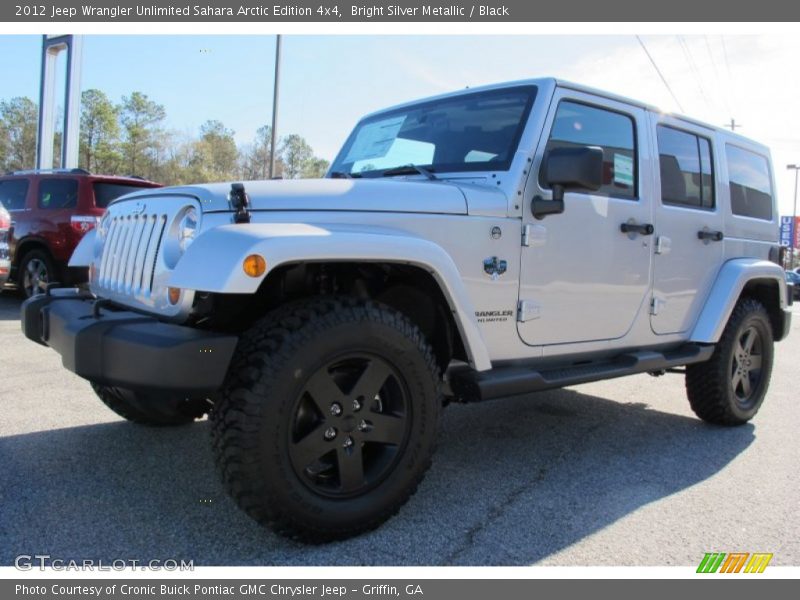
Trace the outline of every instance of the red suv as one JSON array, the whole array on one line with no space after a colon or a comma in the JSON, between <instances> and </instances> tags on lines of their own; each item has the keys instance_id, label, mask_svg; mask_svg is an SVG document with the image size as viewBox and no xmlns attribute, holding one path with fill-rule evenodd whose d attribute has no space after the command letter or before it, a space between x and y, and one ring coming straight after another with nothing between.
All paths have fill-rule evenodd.
<instances>
[{"instance_id":1,"label":"red suv","mask_svg":"<svg viewBox=\"0 0 800 600\"><path fill-rule=\"evenodd\" d=\"M67 268L68 260L83 235L97 224L111 201L124 194L146 188L162 187L159 184L139 178L95 175L81 169L48 170L16 171L0 177L0 202L8 211L11 217L11 229L8 243L11 268L10 277L27 297L43 291L48 283L56 281L68 284L83 283L87 278L87 270Z\"/></svg>"}]
</instances>

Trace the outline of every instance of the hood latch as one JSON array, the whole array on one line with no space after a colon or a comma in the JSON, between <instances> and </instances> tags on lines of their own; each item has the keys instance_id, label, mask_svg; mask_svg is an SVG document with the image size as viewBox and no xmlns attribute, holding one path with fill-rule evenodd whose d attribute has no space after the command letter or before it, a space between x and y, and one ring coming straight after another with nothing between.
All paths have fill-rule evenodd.
<instances>
[{"instance_id":1,"label":"hood latch","mask_svg":"<svg viewBox=\"0 0 800 600\"><path fill-rule=\"evenodd\" d=\"M234 220L235 224L249 223L251 219L249 208L250 206L250 200L243 183L232 183L229 198L231 204L235 211Z\"/></svg>"}]
</instances>

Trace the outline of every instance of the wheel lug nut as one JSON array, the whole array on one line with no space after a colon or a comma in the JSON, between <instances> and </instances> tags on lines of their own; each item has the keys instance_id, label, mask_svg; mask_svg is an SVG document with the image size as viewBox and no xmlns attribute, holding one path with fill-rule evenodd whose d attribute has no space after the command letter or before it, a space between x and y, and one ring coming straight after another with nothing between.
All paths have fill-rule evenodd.
<instances>
[{"instance_id":1,"label":"wheel lug nut","mask_svg":"<svg viewBox=\"0 0 800 600\"><path fill-rule=\"evenodd\" d=\"M343 444L344 449L345 448L349 448L352 447L354 442L350 436L348 436L345 440Z\"/></svg>"},{"instance_id":2,"label":"wheel lug nut","mask_svg":"<svg viewBox=\"0 0 800 600\"><path fill-rule=\"evenodd\" d=\"M338 416L342 414L342 406L338 403L332 403L330 407L330 413L334 416Z\"/></svg>"},{"instance_id":3,"label":"wheel lug nut","mask_svg":"<svg viewBox=\"0 0 800 600\"><path fill-rule=\"evenodd\" d=\"M358 399L354 399L352 404L353 410L357 412L358 411L361 409L361 403Z\"/></svg>"},{"instance_id":4,"label":"wheel lug nut","mask_svg":"<svg viewBox=\"0 0 800 600\"><path fill-rule=\"evenodd\" d=\"M367 430L369 426L367 422L366 421L362 419L358 426L359 431L363 431L362 432Z\"/></svg>"},{"instance_id":5,"label":"wheel lug nut","mask_svg":"<svg viewBox=\"0 0 800 600\"><path fill-rule=\"evenodd\" d=\"M332 440L336 437L337 433L336 429L332 427L330 427L325 430L324 434L324 438L327 440Z\"/></svg>"}]
</instances>

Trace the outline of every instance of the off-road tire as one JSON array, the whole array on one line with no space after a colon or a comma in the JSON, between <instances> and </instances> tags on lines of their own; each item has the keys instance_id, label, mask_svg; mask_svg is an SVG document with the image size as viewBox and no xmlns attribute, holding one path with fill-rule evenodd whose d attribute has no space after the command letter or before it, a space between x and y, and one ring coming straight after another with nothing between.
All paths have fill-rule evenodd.
<instances>
[{"instance_id":1,"label":"off-road tire","mask_svg":"<svg viewBox=\"0 0 800 600\"><path fill-rule=\"evenodd\" d=\"M159 427L185 425L190 423L206 414L210 408L210 403L205 400L188 399L181 396L169 393L140 392L116 387L107 386L91 382L92 388L104 404L118 415L136 424Z\"/></svg>"},{"instance_id":2,"label":"off-road tire","mask_svg":"<svg viewBox=\"0 0 800 600\"><path fill-rule=\"evenodd\" d=\"M737 303L710 360L686 367L686 390L691 407L698 417L710 423L728 426L742 425L752 419L761 406L768 388L774 358L773 334L768 313L760 302L751 298L744 298ZM740 341L747 331L755 331L760 339L760 371L745 403L738 397L734 384L737 366L737 352L741 352Z\"/></svg>"},{"instance_id":3,"label":"off-road tire","mask_svg":"<svg viewBox=\"0 0 800 600\"><path fill-rule=\"evenodd\" d=\"M430 465L435 444L442 401L439 372L431 347L421 332L405 315L383 304L344 297L318 297L285 305L257 322L240 339L220 399L211 412L213 450L225 488L241 508L256 521L282 535L310 543L318 543L347 538L375 528L393 515L413 495ZM390 366L406 388L410 415L405 418L405 445L398 444L393 465L381 479L348 497L330 497L307 481L308 471L296 468L293 453L298 404L309 400L305 393L317 373L326 372L331 360L361 351ZM341 485L343 489L341 448L332 446ZM360 378L349 392L336 382L336 393L355 394ZM367 458L370 441L355 442ZM334 415L324 415L323 430L334 421ZM386 381L375 396L376 403L386 390ZM368 418L373 415L374 406L359 414ZM331 444L338 444L346 437L338 436ZM316 408L322 401L312 398Z\"/></svg>"}]
</instances>

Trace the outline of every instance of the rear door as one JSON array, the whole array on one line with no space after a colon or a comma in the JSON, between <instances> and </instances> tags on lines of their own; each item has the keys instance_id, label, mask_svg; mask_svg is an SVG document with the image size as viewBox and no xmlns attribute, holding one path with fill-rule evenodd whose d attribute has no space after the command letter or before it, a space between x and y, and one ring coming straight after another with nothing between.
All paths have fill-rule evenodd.
<instances>
[{"instance_id":1,"label":"rear door","mask_svg":"<svg viewBox=\"0 0 800 600\"><path fill-rule=\"evenodd\" d=\"M653 131L658 155L656 217L656 230L653 295L651 307L651 327L655 334L687 333L696 320L716 277L723 258L724 236L723 214L719 204L716 178L720 165L713 139L713 131L669 116L651 114Z\"/></svg>"},{"instance_id":2,"label":"rear door","mask_svg":"<svg viewBox=\"0 0 800 600\"><path fill-rule=\"evenodd\" d=\"M36 235L46 241L51 252L56 261L64 262L68 260L77 241L72 227L71 218L78 206L79 182L77 178L63 177L42 177L39 181L33 212L35 216L34 225Z\"/></svg>"},{"instance_id":3,"label":"rear door","mask_svg":"<svg viewBox=\"0 0 800 600\"><path fill-rule=\"evenodd\" d=\"M520 283L520 311L518 331L525 344L547 345L622 338L627 334L650 295L651 235L621 231L621 224L652 226L652 179L640 176L645 170L648 142L648 123L646 111L642 108L561 87L554 96L525 193L527 201L537 195L548 200L551 196L540 175L545 156L552 147L600 146L604 155L604 184L598 191L578 190L565 193L565 212L536 220L526 206L524 219L528 232L528 245L522 248Z\"/></svg>"}]
</instances>

